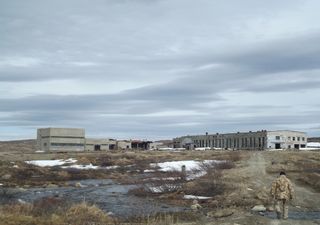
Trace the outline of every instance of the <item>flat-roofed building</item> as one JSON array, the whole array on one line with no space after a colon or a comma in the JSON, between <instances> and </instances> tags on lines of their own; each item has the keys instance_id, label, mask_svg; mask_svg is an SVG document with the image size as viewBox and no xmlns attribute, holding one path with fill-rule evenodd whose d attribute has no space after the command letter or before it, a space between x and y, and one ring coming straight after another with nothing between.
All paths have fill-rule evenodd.
<instances>
[{"instance_id":1,"label":"flat-roofed building","mask_svg":"<svg viewBox=\"0 0 320 225\"><path fill-rule=\"evenodd\" d=\"M55 152L76 151L85 151L85 130L78 128L41 128L37 130L37 145L39 150L47 152Z\"/></svg>"},{"instance_id":2,"label":"flat-roofed building","mask_svg":"<svg viewBox=\"0 0 320 225\"><path fill-rule=\"evenodd\" d=\"M127 150L132 149L131 141L127 140L121 140L117 141L117 149L120 150Z\"/></svg>"},{"instance_id":3,"label":"flat-roofed building","mask_svg":"<svg viewBox=\"0 0 320 225\"><path fill-rule=\"evenodd\" d=\"M107 151L113 149L113 145L115 145L115 141L113 141L110 139L102 139L90 138L86 138L85 150L88 151Z\"/></svg>"},{"instance_id":4,"label":"flat-roofed building","mask_svg":"<svg viewBox=\"0 0 320 225\"><path fill-rule=\"evenodd\" d=\"M297 131L281 130L279 131L268 131L267 134L267 148L272 149L296 149L305 148L307 144L307 137L306 133Z\"/></svg>"},{"instance_id":5,"label":"flat-roofed building","mask_svg":"<svg viewBox=\"0 0 320 225\"><path fill-rule=\"evenodd\" d=\"M173 140L175 148L184 148L189 149L200 148L223 149L240 149L255 150L278 149L296 149L305 148L307 141L307 137L306 133L297 131L282 130L278 131L274 131L260 130L262 131L250 132L242 132L221 134L219 133L214 134L196 135L190 135L176 138Z\"/></svg>"}]
</instances>

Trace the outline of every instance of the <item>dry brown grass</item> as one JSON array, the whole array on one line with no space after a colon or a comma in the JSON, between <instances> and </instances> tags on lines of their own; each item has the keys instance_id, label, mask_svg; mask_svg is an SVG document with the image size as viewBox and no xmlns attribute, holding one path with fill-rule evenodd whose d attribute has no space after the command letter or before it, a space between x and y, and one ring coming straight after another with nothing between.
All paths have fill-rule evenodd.
<instances>
[{"instance_id":1,"label":"dry brown grass","mask_svg":"<svg viewBox=\"0 0 320 225\"><path fill-rule=\"evenodd\" d=\"M270 162L267 166L266 171L269 173L279 173L279 171L286 171L289 177L311 187L317 191L320 191L320 185L319 181L320 175L320 152L312 151L303 152L299 151L285 151L285 152L269 153Z\"/></svg>"},{"instance_id":2,"label":"dry brown grass","mask_svg":"<svg viewBox=\"0 0 320 225\"><path fill-rule=\"evenodd\" d=\"M107 215L100 209L93 205L89 205L85 203L81 203L73 205L65 210L60 210L52 208L52 211L44 212L39 212L39 206L35 205L27 204L20 204L8 205L0 208L0 224L3 225L44 225L65 225L70 224L85 225L89 225L93 224L98 225L113 224L117 224L117 221L111 218ZM50 208L49 202L44 202L42 206L46 209Z\"/></svg>"}]
</instances>

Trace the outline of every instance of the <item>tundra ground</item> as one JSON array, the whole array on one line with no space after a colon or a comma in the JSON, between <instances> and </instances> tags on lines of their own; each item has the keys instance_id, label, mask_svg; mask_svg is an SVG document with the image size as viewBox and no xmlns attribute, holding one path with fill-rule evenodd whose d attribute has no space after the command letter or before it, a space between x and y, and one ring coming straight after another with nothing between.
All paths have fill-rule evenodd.
<instances>
[{"instance_id":1,"label":"tundra ground","mask_svg":"<svg viewBox=\"0 0 320 225\"><path fill-rule=\"evenodd\" d=\"M220 187L221 191L213 190L209 194L212 198L208 200L198 200L202 208L196 212L191 212L188 216L179 214L145 220L145 217L135 221L122 221L125 223L138 222L142 224L271 224L320 224L319 216L320 210L320 185L319 180L320 152L276 151L272 152L260 151L206 151L168 152L126 152L47 154L1 151L0 156L0 182L2 187L23 187L44 186L49 184L64 185L67 180L74 179L111 178L123 183L140 182L136 177L146 169L150 169L150 163L179 160L223 160L232 162L232 166L226 166L219 169L220 175L205 176L198 181L187 181L181 188L169 193L158 193L151 196L155 200L188 207L192 204L192 200L186 200L182 198L184 192L193 191L212 183L212 178L219 184L213 188ZM285 170L292 181L295 189L295 198L290 204L289 211L295 213L285 221L279 221L270 217L271 213L267 213L263 216L251 212L252 206L263 205L272 211L272 200L269 195L269 191L272 180L276 178L280 170ZM66 159L73 158L84 164L91 164L101 166L120 166L111 171L83 170L77 173L72 170L63 170L56 168L45 168L27 165L23 161L39 159ZM1 206L2 224L15 224L13 218L19 218L6 206ZM29 209L27 217L32 225L32 218L36 221L49 220L54 215L59 216L58 212L51 211L50 214L36 215ZM317 218L308 218L309 212L319 213ZM5 223L5 218L12 218L12 222ZM62 225L64 220L56 218ZM127 166L131 167L131 172L128 171ZM141 197L147 193L139 193ZM65 214L60 216L65 219ZM205 191L210 192L207 188Z\"/></svg>"}]
</instances>

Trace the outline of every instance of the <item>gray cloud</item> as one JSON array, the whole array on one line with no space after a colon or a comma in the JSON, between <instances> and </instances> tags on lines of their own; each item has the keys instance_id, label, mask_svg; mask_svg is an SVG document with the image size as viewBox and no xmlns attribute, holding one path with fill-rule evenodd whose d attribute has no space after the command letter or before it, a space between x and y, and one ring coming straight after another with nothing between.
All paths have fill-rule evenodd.
<instances>
[{"instance_id":1,"label":"gray cloud","mask_svg":"<svg viewBox=\"0 0 320 225\"><path fill-rule=\"evenodd\" d=\"M0 137L8 138L5 130L21 135L22 131L33 135L35 127L58 126L84 127L93 135L128 138L167 138L188 133L225 132L240 130L281 129L300 129L316 135L320 134L314 127L319 126L318 116L320 109L317 99L319 95L320 79L318 75L320 68L319 25L313 22L319 17L317 10L320 4L316 1L285 0L280 2L275 0L264 3L251 0L230 4L219 1L203 0L196 2L191 0L153 1L136 0L132 1L99 0L94 2L87 0L73 1L48 1L32 0L25 2L14 0L0 2L0 126ZM13 139L19 136L11 135Z\"/></svg>"}]
</instances>

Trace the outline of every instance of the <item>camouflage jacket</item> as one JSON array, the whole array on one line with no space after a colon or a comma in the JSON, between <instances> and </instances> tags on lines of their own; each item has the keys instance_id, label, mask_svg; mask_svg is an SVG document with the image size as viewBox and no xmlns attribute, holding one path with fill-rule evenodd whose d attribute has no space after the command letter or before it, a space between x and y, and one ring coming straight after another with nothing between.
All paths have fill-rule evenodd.
<instances>
[{"instance_id":1,"label":"camouflage jacket","mask_svg":"<svg viewBox=\"0 0 320 225\"><path fill-rule=\"evenodd\" d=\"M270 192L273 197L274 198L280 200L280 199L284 199L288 200L293 198L293 191L294 193L293 187L290 181L285 175L282 175L276 179L272 184L271 190Z\"/></svg>"}]
</instances>

